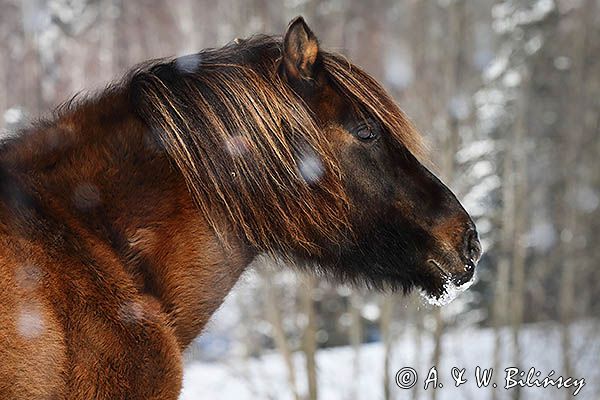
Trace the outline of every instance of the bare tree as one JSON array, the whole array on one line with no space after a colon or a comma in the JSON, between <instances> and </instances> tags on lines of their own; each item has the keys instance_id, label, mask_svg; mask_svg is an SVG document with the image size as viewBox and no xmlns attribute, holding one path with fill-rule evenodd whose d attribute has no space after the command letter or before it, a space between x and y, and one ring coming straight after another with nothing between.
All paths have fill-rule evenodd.
<instances>
[{"instance_id":1,"label":"bare tree","mask_svg":"<svg viewBox=\"0 0 600 400\"><path fill-rule=\"evenodd\" d=\"M307 323L304 332L303 345L303 349L306 361L306 369L308 388L308 400L315 400L318 398L317 375L316 355L317 343L316 339L317 327L313 295L316 285L316 278L312 275L308 274L304 276L303 287L301 297L302 311L306 318Z\"/></svg>"},{"instance_id":2,"label":"bare tree","mask_svg":"<svg viewBox=\"0 0 600 400\"><path fill-rule=\"evenodd\" d=\"M392 332L392 324L394 309L394 304L396 300L395 296L389 295L382 297L381 313L380 320L380 329L382 336L384 351L383 379L384 399L387 400L392 400L392 384L390 381L390 371L393 341Z\"/></svg>"},{"instance_id":3,"label":"bare tree","mask_svg":"<svg viewBox=\"0 0 600 400\"><path fill-rule=\"evenodd\" d=\"M564 160L564 169L574 168L574 174L565 177L564 208L561 247L564 263L561 276L560 299L560 313L562 340L564 372L566 376L572 376L571 345L570 325L573 318L575 279L581 266L576 253L576 238L580 229L578 225L578 214L575 202L580 175L576 166L583 148L581 145L585 135L585 120L584 116L587 109L586 94L586 50L595 2L591 0L586 0L577 11L580 23L574 35L572 46L572 67L570 87L571 102L568 110L569 120L568 137Z\"/></svg>"},{"instance_id":4,"label":"bare tree","mask_svg":"<svg viewBox=\"0 0 600 400\"><path fill-rule=\"evenodd\" d=\"M353 380L351 383L351 398L357 398L357 394L360 370L360 349L362 342L363 336L361 312L362 304L362 297L359 292L353 291L350 297L349 305L351 318L350 331L349 330L350 344L353 350L353 361L352 372Z\"/></svg>"},{"instance_id":5,"label":"bare tree","mask_svg":"<svg viewBox=\"0 0 600 400\"><path fill-rule=\"evenodd\" d=\"M288 341L284 327L283 320L281 313L277 306L279 304L272 276L275 271L273 263L264 256L261 263L265 264L261 268L261 273L265 294L265 304L267 320L270 322L273 332L273 337L278 350L282 356L288 372L288 378L291 392L296 400L300 400L296 382L296 373L293 358L292 350ZM267 271L265 267L269 267Z\"/></svg>"},{"instance_id":6,"label":"bare tree","mask_svg":"<svg viewBox=\"0 0 600 400\"><path fill-rule=\"evenodd\" d=\"M442 168L442 173L448 183L452 185L455 173L455 155L460 145L460 118L452 104L457 94L457 88L461 86L464 63L464 53L462 47L466 34L466 6L464 0L457 0L450 5L448 10L449 42L451 46L447 56L445 67L446 83L446 92L445 117L447 132L444 142L444 148ZM439 366L441 361L442 347L442 337L445 324L441 308L436 308L434 312L436 327L434 333L434 350L432 360L432 365ZM432 400L437 398L437 391L432 390Z\"/></svg>"}]
</instances>

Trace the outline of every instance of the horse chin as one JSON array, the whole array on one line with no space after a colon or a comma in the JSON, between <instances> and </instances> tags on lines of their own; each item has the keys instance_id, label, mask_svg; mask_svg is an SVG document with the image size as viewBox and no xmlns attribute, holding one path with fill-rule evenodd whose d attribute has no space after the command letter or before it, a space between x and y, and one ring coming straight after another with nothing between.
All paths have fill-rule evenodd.
<instances>
[{"instance_id":1,"label":"horse chin","mask_svg":"<svg viewBox=\"0 0 600 400\"><path fill-rule=\"evenodd\" d=\"M380 220L373 224L378 229L369 231L363 229L363 236L358 238L357 242L342 246L326 242L324 256L314 262L319 265L318 271L335 282L387 292L402 292L407 295L414 290L418 290L428 303L441 306L449 303L461 292L467 289L474 282L472 277L467 282L453 272L461 269L453 265L459 261L448 256L437 258L446 262L432 262L431 251L435 244L427 233L417 229L402 231L397 228L407 225L400 220L392 218L387 220ZM452 268L446 268L446 264L452 264ZM407 244L400 248L399 243Z\"/></svg>"},{"instance_id":2,"label":"horse chin","mask_svg":"<svg viewBox=\"0 0 600 400\"><path fill-rule=\"evenodd\" d=\"M427 280L425 284L418 284L419 288L419 293L426 303L436 306L443 306L447 305L457 298L459 295L473 285L476 280L476 276L474 273L468 281L459 283L449 275L435 268L430 270L431 277Z\"/></svg>"},{"instance_id":3,"label":"horse chin","mask_svg":"<svg viewBox=\"0 0 600 400\"><path fill-rule=\"evenodd\" d=\"M429 263L419 266L414 265L410 267L400 268L393 268L389 265L385 266L377 263L370 265L369 263L347 258L343 263L320 264L320 273L338 283L347 284L357 287L364 287L385 292L401 292L406 295L417 289L425 302L431 305L442 306L449 304L462 292L468 289L475 281L475 274L469 281L459 284L449 275L434 267ZM365 264L370 266L364 269ZM366 273L363 271L371 271Z\"/></svg>"},{"instance_id":4,"label":"horse chin","mask_svg":"<svg viewBox=\"0 0 600 400\"><path fill-rule=\"evenodd\" d=\"M400 274L392 272L380 275L362 277L367 287L387 291L397 292L401 290L404 294L408 294L415 290L419 292L425 303L435 306L443 306L447 305L457 298L461 293L471 287L476 280L475 273L468 281L458 283L456 279L433 266L429 262L419 268L415 267L411 268L412 274Z\"/></svg>"}]
</instances>

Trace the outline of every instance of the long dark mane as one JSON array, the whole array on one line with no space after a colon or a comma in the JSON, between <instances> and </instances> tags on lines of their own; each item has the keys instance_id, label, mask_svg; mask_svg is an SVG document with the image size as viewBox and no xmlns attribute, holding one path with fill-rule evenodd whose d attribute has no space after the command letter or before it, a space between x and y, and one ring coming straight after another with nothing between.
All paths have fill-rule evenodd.
<instances>
[{"instance_id":1,"label":"long dark mane","mask_svg":"<svg viewBox=\"0 0 600 400\"><path fill-rule=\"evenodd\" d=\"M343 238L343 232L349 233L349 203L342 184L342 176L328 143L324 140L314 117L302 99L294 93L278 74L282 46L280 37L259 36L246 40L233 42L219 49L210 49L182 58L157 61L134 70L130 77L130 95L136 111L181 172L196 203L213 228L219 233L223 218L245 236L251 244L268 251L284 252L298 246L309 252L319 252L314 237ZM374 79L339 55L322 52L320 61L333 85L353 104L374 116L412 152L420 153L420 142L408 120ZM308 163L313 179L307 180L302 174L303 163Z\"/></svg>"}]
</instances>

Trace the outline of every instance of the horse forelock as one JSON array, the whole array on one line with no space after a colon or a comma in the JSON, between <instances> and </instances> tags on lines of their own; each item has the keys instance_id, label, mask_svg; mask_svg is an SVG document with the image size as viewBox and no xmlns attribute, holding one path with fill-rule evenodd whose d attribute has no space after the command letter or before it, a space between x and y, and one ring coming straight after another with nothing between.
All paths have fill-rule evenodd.
<instances>
[{"instance_id":1,"label":"horse forelock","mask_svg":"<svg viewBox=\"0 0 600 400\"><path fill-rule=\"evenodd\" d=\"M425 160L427 151L420 135L409 119L385 90L374 78L357 66L352 64L344 57L338 54L330 53L325 53L323 60L325 69L333 84L337 87L339 92L363 112L367 113L376 118L381 123L397 142L401 144L419 159Z\"/></svg>"},{"instance_id":2,"label":"horse forelock","mask_svg":"<svg viewBox=\"0 0 600 400\"><path fill-rule=\"evenodd\" d=\"M191 56L181 66L181 59L159 61L134 71L129 79L130 95L136 111L145 122L181 172L198 207L218 234L231 225L252 244L264 251L283 253L298 247L313 254L319 252L317 237L342 238L351 232L349 224L349 202L342 183L342 174L333 153L306 104L291 90L278 73L281 44L280 38L261 36L233 43L216 50L210 49ZM373 78L338 55L322 52L323 65L332 82L344 96L378 118L409 150L417 154L422 153L418 137L408 120Z\"/></svg>"}]
</instances>

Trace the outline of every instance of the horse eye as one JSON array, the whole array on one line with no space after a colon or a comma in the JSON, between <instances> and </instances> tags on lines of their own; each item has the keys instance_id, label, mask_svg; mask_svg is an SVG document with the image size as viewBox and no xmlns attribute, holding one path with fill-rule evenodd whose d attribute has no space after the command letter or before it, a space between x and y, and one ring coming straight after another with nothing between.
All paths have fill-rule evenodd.
<instances>
[{"instance_id":1,"label":"horse eye","mask_svg":"<svg viewBox=\"0 0 600 400\"><path fill-rule=\"evenodd\" d=\"M361 126L356 132L356 136L361 140L366 141L375 139L377 137L377 133L375 128L374 127L366 126Z\"/></svg>"}]
</instances>

